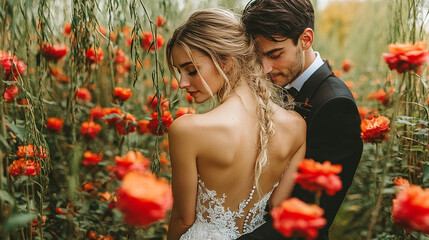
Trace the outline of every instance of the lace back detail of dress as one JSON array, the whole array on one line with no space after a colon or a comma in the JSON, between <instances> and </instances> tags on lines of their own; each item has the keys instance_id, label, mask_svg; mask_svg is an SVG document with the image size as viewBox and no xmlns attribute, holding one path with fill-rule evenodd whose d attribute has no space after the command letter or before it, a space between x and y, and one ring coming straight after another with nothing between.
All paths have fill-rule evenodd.
<instances>
[{"instance_id":1,"label":"lace back detail of dress","mask_svg":"<svg viewBox=\"0 0 429 240\"><path fill-rule=\"evenodd\" d=\"M196 207L196 218L195 222L181 238L181 240L190 239L235 239L242 235L252 231L261 225L266 222L263 218L266 213L265 210L266 205L274 189L278 186L278 181L273 187L271 191L267 193L258 201L254 203L252 201L256 186L252 188L247 199L245 199L238 204L238 209L233 211L228 207L224 206L227 195L217 196L216 190L210 190L206 188L204 183L198 176L198 189ZM244 219L244 224L241 220L240 229L237 223L239 219ZM246 211L249 207L250 209Z\"/></svg>"}]
</instances>

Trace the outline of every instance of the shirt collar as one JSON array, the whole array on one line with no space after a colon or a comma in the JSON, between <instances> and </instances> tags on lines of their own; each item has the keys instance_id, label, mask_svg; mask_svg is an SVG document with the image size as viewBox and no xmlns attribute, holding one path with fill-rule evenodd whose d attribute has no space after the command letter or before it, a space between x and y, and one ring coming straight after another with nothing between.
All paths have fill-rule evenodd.
<instances>
[{"instance_id":1,"label":"shirt collar","mask_svg":"<svg viewBox=\"0 0 429 240\"><path fill-rule=\"evenodd\" d=\"M286 85L285 88L288 89L292 87L293 87L299 91L300 91L305 82L307 81L309 77L321 67L324 63L320 56L321 55L317 52L315 52L316 56L315 60L312 63L307 69L290 84Z\"/></svg>"}]
</instances>

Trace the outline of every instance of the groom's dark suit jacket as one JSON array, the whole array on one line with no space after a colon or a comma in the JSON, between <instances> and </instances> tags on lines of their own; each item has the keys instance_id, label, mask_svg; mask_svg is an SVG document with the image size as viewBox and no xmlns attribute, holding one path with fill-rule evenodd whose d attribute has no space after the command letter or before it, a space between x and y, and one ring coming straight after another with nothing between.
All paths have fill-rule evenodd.
<instances>
[{"instance_id":1,"label":"groom's dark suit jacket","mask_svg":"<svg viewBox=\"0 0 429 240\"><path fill-rule=\"evenodd\" d=\"M329 196L323 192L320 203L325 212L324 216L327 220L326 226L319 231L319 235L317 239L328 239L328 231L352 182L353 178L361 157L363 145L360 135L360 125L361 119L354 99L350 91L341 79L334 76L326 61L304 84L295 99L296 105L295 110L303 116L307 124L307 143L306 158L311 158L319 162L329 161L333 164L341 164L343 168L340 177L343 183L343 188L333 196ZM262 226L251 233L238 238L241 239L265 239L269 240L284 239L288 239L272 228L272 220L268 217L268 221ZM292 195L306 202L310 203L314 202L314 194L304 190L297 184L294 189Z\"/></svg>"}]
</instances>

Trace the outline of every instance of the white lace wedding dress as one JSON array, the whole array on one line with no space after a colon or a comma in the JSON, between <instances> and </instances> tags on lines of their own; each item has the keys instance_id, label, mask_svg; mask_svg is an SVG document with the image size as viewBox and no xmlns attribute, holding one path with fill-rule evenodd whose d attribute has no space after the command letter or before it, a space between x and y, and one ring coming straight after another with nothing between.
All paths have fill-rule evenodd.
<instances>
[{"instance_id":1,"label":"white lace wedding dress","mask_svg":"<svg viewBox=\"0 0 429 240\"><path fill-rule=\"evenodd\" d=\"M229 207L225 208L224 204L227 196L224 193L220 198L217 194L215 190L210 190L206 188L204 183L198 176L198 187L196 207L196 218L194 224L190 227L186 233L181 236L180 240L226 240L235 239L244 234L251 232L266 222L263 218L266 213L265 210L266 205L273 191L278 184L278 183L275 184L270 192L266 193L260 200L255 203L252 202L253 195L255 190L255 185L249 194L248 198L239 203L237 211L231 211ZM244 217L244 222L240 228L237 224L236 220L241 219L242 221ZM249 205L250 208L245 208Z\"/></svg>"}]
</instances>

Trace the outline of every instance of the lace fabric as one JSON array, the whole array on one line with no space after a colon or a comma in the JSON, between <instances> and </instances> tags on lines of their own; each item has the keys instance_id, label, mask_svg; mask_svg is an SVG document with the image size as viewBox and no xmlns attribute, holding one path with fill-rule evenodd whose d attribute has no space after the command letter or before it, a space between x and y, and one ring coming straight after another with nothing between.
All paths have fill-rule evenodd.
<instances>
[{"instance_id":1,"label":"lace fabric","mask_svg":"<svg viewBox=\"0 0 429 240\"><path fill-rule=\"evenodd\" d=\"M180 240L194 240L198 239L219 240L224 240L235 239L244 234L251 232L264 223L265 207L274 189L278 186L278 182L273 186L272 190L264 195L260 200L253 204L245 216L245 209L252 197L253 191L251 193L248 199L245 199L239 203L237 211L231 211L229 207L225 208L224 204L227 196L224 194L220 197L218 197L216 191L207 189L203 181L198 176L198 186L196 210L196 218L194 224L190 227L186 233L181 236ZM236 220L245 217L246 219L241 232Z\"/></svg>"}]
</instances>

